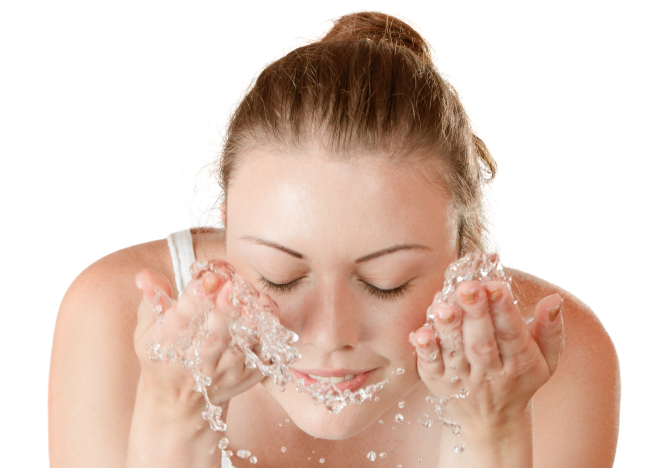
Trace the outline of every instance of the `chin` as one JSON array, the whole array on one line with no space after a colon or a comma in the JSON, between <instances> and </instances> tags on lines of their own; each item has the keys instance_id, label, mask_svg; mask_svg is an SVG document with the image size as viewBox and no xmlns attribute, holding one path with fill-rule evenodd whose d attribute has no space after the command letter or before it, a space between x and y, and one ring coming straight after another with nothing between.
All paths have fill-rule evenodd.
<instances>
[{"instance_id":1,"label":"chin","mask_svg":"<svg viewBox=\"0 0 672 468\"><path fill-rule=\"evenodd\" d=\"M325 405L317 405L314 400L307 395L298 393L293 384L289 384L285 392L280 392L278 388L269 378L262 383L298 428L307 434L320 439L335 440L341 440L353 437L363 431L377 421L415 386L420 379L413 379L411 375L406 375L404 381L391 383L375 395L381 399L377 401L366 401L361 404L350 404L344 407L339 413L335 414L328 411Z\"/></svg>"},{"instance_id":2,"label":"chin","mask_svg":"<svg viewBox=\"0 0 672 468\"><path fill-rule=\"evenodd\" d=\"M302 431L314 437L331 440L342 440L350 438L363 431L379 418L385 409L380 407L379 403L367 401L360 405L348 405L337 414L330 413L324 406L315 406L310 400L307 404L313 407L307 411L305 407L299 408L288 405L285 409L292 420Z\"/></svg>"}]
</instances>

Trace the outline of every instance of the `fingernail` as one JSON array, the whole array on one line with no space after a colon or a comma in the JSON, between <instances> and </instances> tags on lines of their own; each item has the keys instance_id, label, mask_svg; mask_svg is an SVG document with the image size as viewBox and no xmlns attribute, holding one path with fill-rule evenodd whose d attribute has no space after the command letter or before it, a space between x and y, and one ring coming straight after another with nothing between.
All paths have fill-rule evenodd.
<instances>
[{"instance_id":1,"label":"fingernail","mask_svg":"<svg viewBox=\"0 0 672 468\"><path fill-rule=\"evenodd\" d=\"M500 288L490 289L486 287L485 290L487 295L490 302L495 302L500 298L502 294Z\"/></svg>"},{"instance_id":2,"label":"fingernail","mask_svg":"<svg viewBox=\"0 0 672 468\"><path fill-rule=\"evenodd\" d=\"M437 305L433 307L439 318L446 324L452 323L455 319L455 315L449 308L444 305Z\"/></svg>"},{"instance_id":3,"label":"fingernail","mask_svg":"<svg viewBox=\"0 0 672 468\"><path fill-rule=\"evenodd\" d=\"M206 274L203 279L203 284L206 294L212 294L218 290L220 283L220 278L216 275L210 274Z\"/></svg>"},{"instance_id":4,"label":"fingernail","mask_svg":"<svg viewBox=\"0 0 672 468\"><path fill-rule=\"evenodd\" d=\"M461 294L463 299L465 303L469 304L473 304L476 303L478 297L478 293L476 288L466 291L462 291Z\"/></svg>"},{"instance_id":5,"label":"fingernail","mask_svg":"<svg viewBox=\"0 0 672 468\"><path fill-rule=\"evenodd\" d=\"M563 305L563 301L553 309L551 311L549 314L549 318L551 322L555 320L560 313Z\"/></svg>"},{"instance_id":6,"label":"fingernail","mask_svg":"<svg viewBox=\"0 0 672 468\"><path fill-rule=\"evenodd\" d=\"M417 342L419 347L424 348L426 348L429 344L429 338L425 336L421 336L417 338L416 341Z\"/></svg>"}]
</instances>

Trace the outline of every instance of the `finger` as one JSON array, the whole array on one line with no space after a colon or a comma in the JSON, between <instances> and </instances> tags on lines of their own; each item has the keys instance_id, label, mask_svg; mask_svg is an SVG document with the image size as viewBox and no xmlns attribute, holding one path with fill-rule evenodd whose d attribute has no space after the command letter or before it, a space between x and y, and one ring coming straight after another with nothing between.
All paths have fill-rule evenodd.
<instances>
[{"instance_id":1,"label":"finger","mask_svg":"<svg viewBox=\"0 0 672 468\"><path fill-rule=\"evenodd\" d=\"M418 370L422 377L439 377L443 375L444 369L443 361L440 355L440 348L437 342L436 332L428 326L424 326L409 335L409 342L415 347L418 358Z\"/></svg>"},{"instance_id":2,"label":"finger","mask_svg":"<svg viewBox=\"0 0 672 468\"><path fill-rule=\"evenodd\" d=\"M137 287L143 292L143 300L139 306L138 315L138 321L134 336L136 340L141 336L145 335L150 328L158 321L161 323L163 316L167 310L171 308L173 304L172 299L172 289L169 281L161 274L151 270L144 270L137 274L135 278Z\"/></svg>"},{"instance_id":3,"label":"finger","mask_svg":"<svg viewBox=\"0 0 672 468\"><path fill-rule=\"evenodd\" d=\"M553 374L558 364L559 359L564 347L564 336L562 310L564 300L556 293L541 300L535 308L534 321L531 331L534 338L548 366L550 374Z\"/></svg>"},{"instance_id":4,"label":"finger","mask_svg":"<svg viewBox=\"0 0 672 468\"><path fill-rule=\"evenodd\" d=\"M463 319L462 332L465 356L470 365L471 374L477 373L477 378L486 375L492 371L501 370L502 366L498 348L488 300L483 287L477 282L472 281L461 283L458 288L458 303L463 311Z\"/></svg>"},{"instance_id":5,"label":"finger","mask_svg":"<svg viewBox=\"0 0 672 468\"><path fill-rule=\"evenodd\" d=\"M508 283L492 281L483 285L490 305L491 314L495 330L495 336L500 354L500 358L505 368L512 369L516 368L516 374L521 373L519 367L533 362L538 356L537 348L527 328L515 303Z\"/></svg>"},{"instance_id":6,"label":"finger","mask_svg":"<svg viewBox=\"0 0 672 468\"><path fill-rule=\"evenodd\" d=\"M435 326L440 342L443 361L446 368L451 370L454 376L457 372L469 374L469 364L466 359L464 353L462 330L462 311L456 304L434 303L430 308L430 312L435 318Z\"/></svg>"}]
</instances>

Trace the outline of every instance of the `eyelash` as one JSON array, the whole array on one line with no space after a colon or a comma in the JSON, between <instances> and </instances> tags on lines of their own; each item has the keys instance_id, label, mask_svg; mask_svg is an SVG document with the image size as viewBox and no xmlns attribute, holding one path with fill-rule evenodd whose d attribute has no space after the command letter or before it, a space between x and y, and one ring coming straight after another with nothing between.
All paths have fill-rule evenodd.
<instances>
[{"instance_id":1,"label":"eyelash","mask_svg":"<svg viewBox=\"0 0 672 468\"><path fill-rule=\"evenodd\" d=\"M408 282L396 288L388 290L381 289L364 282L365 287L368 293L383 300L393 300L403 295L410 286ZM288 283L282 284L275 284L260 276L259 279L265 289L280 293L285 293L290 291L302 281L302 277Z\"/></svg>"}]
</instances>

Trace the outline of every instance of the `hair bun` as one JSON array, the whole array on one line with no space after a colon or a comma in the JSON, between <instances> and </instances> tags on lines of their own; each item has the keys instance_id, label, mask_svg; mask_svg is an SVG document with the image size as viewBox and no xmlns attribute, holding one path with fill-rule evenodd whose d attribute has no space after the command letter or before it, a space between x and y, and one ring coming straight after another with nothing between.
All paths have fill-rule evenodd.
<instances>
[{"instance_id":1,"label":"hair bun","mask_svg":"<svg viewBox=\"0 0 672 468\"><path fill-rule=\"evenodd\" d=\"M375 43L407 48L428 64L433 64L429 46L418 32L406 23L392 16L377 12L358 12L341 17L334 21L332 29L321 39L321 43L339 41L356 42L362 40L369 40Z\"/></svg>"}]
</instances>

